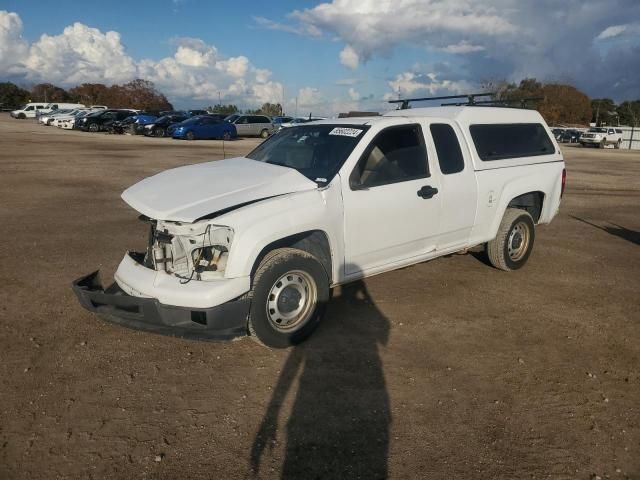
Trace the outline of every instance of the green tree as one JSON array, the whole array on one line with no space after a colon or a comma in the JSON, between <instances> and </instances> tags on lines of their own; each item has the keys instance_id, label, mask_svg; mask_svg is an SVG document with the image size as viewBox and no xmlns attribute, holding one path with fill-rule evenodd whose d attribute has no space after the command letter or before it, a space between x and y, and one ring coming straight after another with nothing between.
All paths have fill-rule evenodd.
<instances>
[{"instance_id":1,"label":"green tree","mask_svg":"<svg viewBox=\"0 0 640 480\"><path fill-rule=\"evenodd\" d=\"M31 94L27 91L10 82L0 83L0 108L5 109L14 109L28 102Z\"/></svg>"},{"instance_id":2,"label":"green tree","mask_svg":"<svg viewBox=\"0 0 640 480\"><path fill-rule=\"evenodd\" d=\"M592 113L590 121L596 123L597 126L604 125L612 125L617 124L617 118L616 106L613 100L608 98L604 98L600 99L595 99L591 100L591 107Z\"/></svg>"},{"instance_id":3,"label":"green tree","mask_svg":"<svg viewBox=\"0 0 640 480\"><path fill-rule=\"evenodd\" d=\"M232 104L226 105L221 104L217 104L213 106L210 106L206 109L214 113L218 113L222 114L229 115L233 114L239 111L238 107L237 106Z\"/></svg>"},{"instance_id":4,"label":"green tree","mask_svg":"<svg viewBox=\"0 0 640 480\"><path fill-rule=\"evenodd\" d=\"M635 127L640 126L640 100L633 101L625 101L620 104L616 109L619 119L621 125L626 125Z\"/></svg>"}]
</instances>

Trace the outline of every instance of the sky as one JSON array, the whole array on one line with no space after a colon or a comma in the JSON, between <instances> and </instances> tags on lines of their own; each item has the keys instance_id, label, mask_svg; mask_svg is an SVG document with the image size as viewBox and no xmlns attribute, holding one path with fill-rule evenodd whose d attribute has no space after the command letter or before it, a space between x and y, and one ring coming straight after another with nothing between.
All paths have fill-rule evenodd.
<instances>
[{"instance_id":1,"label":"sky","mask_svg":"<svg viewBox=\"0 0 640 480\"><path fill-rule=\"evenodd\" d=\"M349 110L382 110L391 108L386 100L402 97L418 97L477 92L486 82L517 81L531 76L547 82L570 82L592 97L610 97L617 101L640 98L640 0L335 0L328 2L297 0L245 1L199 0L74 1L0 0L0 78L27 86L44 81L67 87L86 82L113 84L141 78L153 81L177 108L199 107L228 102L243 108L254 108L265 102L283 103L288 114L332 115Z\"/></svg>"}]
</instances>

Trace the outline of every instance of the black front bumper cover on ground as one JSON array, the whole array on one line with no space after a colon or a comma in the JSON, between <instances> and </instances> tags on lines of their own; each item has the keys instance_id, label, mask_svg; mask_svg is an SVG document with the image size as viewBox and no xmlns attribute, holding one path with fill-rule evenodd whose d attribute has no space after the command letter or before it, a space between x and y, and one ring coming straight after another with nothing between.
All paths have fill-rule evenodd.
<instances>
[{"instance_id":1,"label":"black front bumper cover on ground","mask_svg":"<svg viewBox=\"0 0 640 480\"><path fill-rule=\"evenodd\" d=\"M189 339L206 340L228 340L247 334L247 319L251 302L247 299L237 299L212 308L201 309L171 306L162 304L157 299L129 296L115 282L105 290L100 281L99 270L73 281L72 288L82 306L106 320L130 328Z\"/></svg>"}]
</instances>

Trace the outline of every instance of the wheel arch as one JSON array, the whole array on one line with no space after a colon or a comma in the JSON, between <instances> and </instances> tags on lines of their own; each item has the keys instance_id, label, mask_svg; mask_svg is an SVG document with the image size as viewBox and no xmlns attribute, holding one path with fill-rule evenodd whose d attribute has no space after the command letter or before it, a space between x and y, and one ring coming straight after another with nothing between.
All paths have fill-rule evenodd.
<instances>
[{"instance_id":1,"label":"wheel arch","mask_svg":"<svg viewBox=\"0 0 640 480\"><path fill-rule=\"evenodd\" d=\"M311 230L303 232L292 234L271 242L262 248L254 260L252 266L250 274L252 280L261 261L270 251L280 248L295 248L306 252L318 259L325 271L330 284L333 282L332 253L328 235L323 230Z\"/></svg>"},{"instance_id":2,"label":"wheel arch","mask_svg":"<svg viewBox=\"0 0 640 480\"><path fill-rule=\"evenodd\" d=\"M544 192L538 190L524 193L515 197L507 204L506 208L518 208L527 211L533 219L535 224L537 224L541 216L545 199L545 195Z\"/></svg>"}]
</instances>

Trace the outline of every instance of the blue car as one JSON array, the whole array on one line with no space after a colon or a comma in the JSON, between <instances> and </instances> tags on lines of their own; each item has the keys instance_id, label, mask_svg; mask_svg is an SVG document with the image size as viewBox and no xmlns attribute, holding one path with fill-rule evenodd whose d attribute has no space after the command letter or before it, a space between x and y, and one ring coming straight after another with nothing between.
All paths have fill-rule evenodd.
<instances>
[{"instance_id":1,"label":"blue car","mask_svg":"<svg viewBox=\"0 0 640 480\"><path fill-rule=\"evenodd\" d=\"M168 130L174 139L185 139L189 140L202 139L220 139L229 140L237 137L237 132L234 125L223 121L216 117L204 115L190 118L180 123L171 126Z\"/></svg>"}]
</instances>

